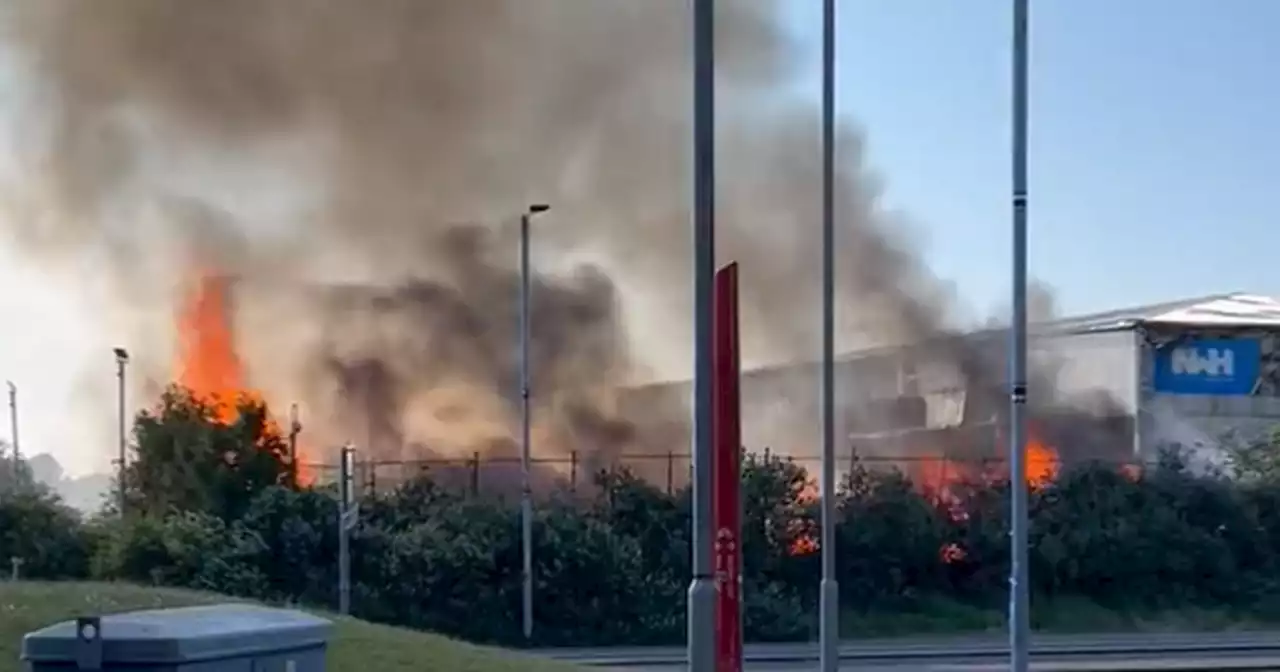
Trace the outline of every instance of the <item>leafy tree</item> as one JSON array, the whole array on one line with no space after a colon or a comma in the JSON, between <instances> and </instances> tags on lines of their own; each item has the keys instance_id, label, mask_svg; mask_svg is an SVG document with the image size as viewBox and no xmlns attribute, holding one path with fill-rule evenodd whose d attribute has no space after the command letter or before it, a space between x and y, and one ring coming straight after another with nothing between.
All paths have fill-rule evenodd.
<instances>
[{"instance_id":1,"label":"leafy tree","mask_svg":"<svg viewBox=\"0 0 1280 672\"><path fill-rule=\"evenodd\" d=\"M25 459L14 455L11 443L0 439L0 492L8 492L18 490L44 489L35 480L29 465Z\"/></svg>"},{"instance_id":2,"label":"leafy tree","mask_svg":"<svg viewBox=\"0 0 1280 672\"><path fill-rule=\"evenodd\" d=\"M286 481L288 470L288 446L271 421L265 403L241 398L236 419L229 423L219 421L216 405L181 388L172 387L163 395L157 410L139 412L134 425L135 454L126 471L126 500L129 511L152 515L164 515L173 511L203 512L227 520L239 518L256 494L266 488Z\"/></svg>"},{"instance_id":3,"label":"leafy tree","mask_svg":"<svg viewBox=\"0 0 1280 672\"><path fill-rule=\"evenodd\" d=\"M7 577L13 569L13 563L18 563L17 571L21 577L49 579L82 577L87 573L89 557L91 550L89 538L81 533L80 517L77 512L65 506L57 496L41 488L28 488L0 492L0 574Z\"/></svg>"}]
</instances>

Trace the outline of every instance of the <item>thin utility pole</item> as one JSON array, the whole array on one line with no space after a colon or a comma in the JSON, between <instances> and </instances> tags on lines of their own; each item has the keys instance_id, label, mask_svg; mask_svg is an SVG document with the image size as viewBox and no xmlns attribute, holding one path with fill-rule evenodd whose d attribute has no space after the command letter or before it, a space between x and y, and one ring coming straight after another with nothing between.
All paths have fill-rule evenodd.
<instances>
[{"instance_id":1,"label":"thin utility pole","mask_svg":"<svg viewBox=\"0 0 1280 672\"><path fill-rule=\"evenodd\" d=\"M839 591L836 573L836 541L835 526L836 472L834 401L835 392L834 375L834 246L835 54L835 0L823 0L822 90L822 279L821 284L822 320L821 425L822 429L821 500L821 559L822 577L820 583L820 669L824 672L836 672L840 665L838 652L839 630Z\"/></svg>"},{"instance_id":2,"label":"thin utility pole","mask_svg":"<svg viewBox=\"0 0 1280 672\"><path fill-rule=\"evenodd\" d=\"M687 604L687 656L690 672L713 672L715 664L715 611L716 591L712 553L714 522L712 511L713 429L713 287L715 267L715 215L714 0L693 0L693 11L693 201L694 381L692 456L693 479L692 502L692 575Z\"/></svg>"},{"instance_id":3,"label":"thin utility pole","mask_svg":"<svg viewBox=\"0 0 1280 672\"><path fill-rule=\"evenodd\" d=\"M351 560L350 537L357 523L358 517L358 507L355 490L355 446L348 444L341 449L339 471L339 544L338 609L340 614L347 616L350 612L351 582Z\"/></svg>"},{"instance_id":4,"label":"thin utility pole","mask_svg":"<svg viewBox=\"0 0 1280 672\"><path fill-rule=\"evenodd\" d=\"M11 445L12 449L11 464L12 487L16 490L19 486L19 479L21 472L21 453L19 436L17 394L17 387L15 383L7 380L11 430Z\"/></svg>"},{"instance_id":5,"label":"thin utility pole","mask_svg":"<svg viewBox=\"0 0 1280 672\"><path fill-rule=\"evenodd\" d=\"M546 204L530 204L520 217L519 264L520 271L519 304L519 339L521 427L521 540L522 562L522 621L523 635L527 641L532 639L534 625L533 564L533 539L531 397L531 301L530 224L534 216L549 211L550 206Z\"/></svg>"},{"instance_id":6,"label":"thin utility pole","mask_svg":"<svg viewBox=\"0 0 1280 672\"><path fill-rule=\"evenodd\" d=\"M7 381L9 405L10 410L11 440L13 455L15 463L20 459L21 455L19 432L19 420L17 394L18 391L15 383L11 381Z\"/></svg>"},{"instance_id":7,"label":"thin utility pole","mask_svg":"<svg viewBox=\"0 0 1280 672\"><path fill-rule=\"evenodd\" d=\"M1011 549L1009 627L1011 672L1026 672L1029 668L1029 647L1028 502L1026 476L1027 330L1027 296L1028 120L1029 0L1014 0L1013 11L1012 123L1012 252L1013 318L1010 332L1011 384L1009 440L1011 491Z\"/></svg>"},{"instance_id":8,"label":"thin utility pole","mask_svg":"<svg viewBox=\"0 0 1280 672\"><path fill-rule=\"evenodd\" d=\"M126 481L127 453L127 441L126 370L129 359L128 352L123 348L118 347L113 350L117 364L118 394L118 503L121 517L125 515L127 503L127 485Z\"/></svg>"},{"instance_id":9,"label":"thin utility pole","mask_svg":"<svg viewBox=\"0 0 1280 672\"><path fill-rule=\"evenodd\" d=\"M289 475L290 483L290 487L297 489L299 484L299 476L300 470L298 462L297 440L302 428L299 418L299 407L297 403L292 403L290 409L290 428L288 438L288 443L290 471Z\"/></svg>"}]
</instances>

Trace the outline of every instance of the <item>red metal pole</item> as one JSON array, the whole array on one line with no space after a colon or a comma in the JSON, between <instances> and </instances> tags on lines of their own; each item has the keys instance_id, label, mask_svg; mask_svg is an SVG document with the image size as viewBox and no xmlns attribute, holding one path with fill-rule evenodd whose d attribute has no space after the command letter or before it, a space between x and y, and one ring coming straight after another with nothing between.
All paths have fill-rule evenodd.
<instances>
[{"instance_id":1,"label":"red metal pole","mask_svg":"<svg viewBox=\"0 0 1280 672\"><path fill-rule=\"evenodd\" d=\"M714 559L716 571L716 672L742 672L741 561L741 422L737 271L737 265L734 261L717 271L714 280L713 432L715 451L713 469L713 516L716 533L714 540Z\"/></svg>"}]
</instances>

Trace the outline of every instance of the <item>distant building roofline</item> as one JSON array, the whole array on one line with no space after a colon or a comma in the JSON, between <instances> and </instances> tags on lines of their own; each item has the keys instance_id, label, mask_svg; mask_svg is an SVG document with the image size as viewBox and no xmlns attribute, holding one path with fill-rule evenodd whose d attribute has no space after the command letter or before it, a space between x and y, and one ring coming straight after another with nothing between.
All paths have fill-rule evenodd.
<instances>
[{"instance_id":1,"label":"distant building roofline","mask_svg":"<svg viewBox=\"0 0 1280 672\"><path fill-rule=\"evenodd\" d=\"M1280 299L1243 292L1230 292L1056 319L1032 324L1028 328L1032 336L1063 336L1128 331L1145 325L1165 327L1181 326L1190 327L1242 328L1273 327L1280 329ZM940 334L917 341L852 350L837 355L836 362L846 362L916 348L927 347L931 343L959 338L982 339L998 337L1008 331L1006 326ZM775 362L754 367L744 373L764 373L775 370L818 365L816 359L805 362ZM689 381L683 378L663 381L653 381L636 386L640 388Z\"/></svg>"}]
</instances>

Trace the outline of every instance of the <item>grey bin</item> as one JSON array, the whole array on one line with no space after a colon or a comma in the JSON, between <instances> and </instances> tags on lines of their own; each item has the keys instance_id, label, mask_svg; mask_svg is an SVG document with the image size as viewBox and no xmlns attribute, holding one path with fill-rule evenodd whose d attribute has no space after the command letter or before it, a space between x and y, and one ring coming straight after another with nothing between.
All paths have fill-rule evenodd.
<instances>
[{"instance_id":1,"label":"grey bin","mask_svg":"<svg viewBox=\"0 0 1280 672\"><path fill-rule=\"evenodd\" d=\"M67 672L74 670L113 672L324 672L325 656L332 629L331 621L298 611L249 605L227 604L196 607L131 612L64 622L24 635L21 656L25 672Z\"/></svg>"}]
</instances>

